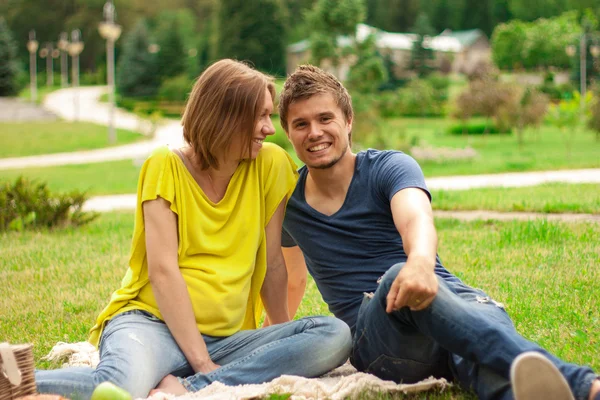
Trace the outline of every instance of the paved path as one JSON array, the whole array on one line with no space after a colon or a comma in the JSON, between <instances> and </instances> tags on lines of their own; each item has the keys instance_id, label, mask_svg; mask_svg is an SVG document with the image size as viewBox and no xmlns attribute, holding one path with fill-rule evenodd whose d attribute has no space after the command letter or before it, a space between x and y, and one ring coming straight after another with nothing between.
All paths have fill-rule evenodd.
<instances>
[{"instance_id":1,"label":"paved path","mask_svg":"<svg viewBox=\"0 0 600 400\"><path fill-rule=\"evenodd\" d=\"M51 121L57 119L55 115L51 112L38 105L26 101L22 99L10 97L0 97L0 122L12 122L35 121Z\"/></svg>"}]
</instances>

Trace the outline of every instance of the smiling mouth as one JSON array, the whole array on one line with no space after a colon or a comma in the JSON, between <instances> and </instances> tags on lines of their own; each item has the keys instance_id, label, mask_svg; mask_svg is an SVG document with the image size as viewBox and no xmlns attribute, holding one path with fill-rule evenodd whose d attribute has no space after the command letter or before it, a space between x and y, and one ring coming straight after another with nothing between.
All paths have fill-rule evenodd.
<instances>
[{"instance_id":1,"label":"smiling mouth","mask_svg":"<svg viewBox=\"0 0 600 400\"><path fill-rule=\"evenodd\" d=\"M253 142L258 144L261 145L263 144L264 140L265 139L253 139Z\"/></svg>"},{"instance_id":2,"label":"smiling mouth","mask_svg":"<svg viewBox=\"0 0 600 400\"><path fill-rule=\"evenodd\" d=\"M323 150L328 148L332 145L329 143L324 143L308 148L309 153L310 152L315 152Z\"/></svg>"}]
</instances>

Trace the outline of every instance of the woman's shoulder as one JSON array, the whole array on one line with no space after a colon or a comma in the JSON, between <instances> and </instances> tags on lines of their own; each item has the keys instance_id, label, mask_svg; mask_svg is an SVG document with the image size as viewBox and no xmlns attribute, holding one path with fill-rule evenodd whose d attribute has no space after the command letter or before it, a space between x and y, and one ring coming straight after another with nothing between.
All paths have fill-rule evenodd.
<instances>
[{"instance_id":1,"label":"woman's shoulder","mask_svg":"<svg viewBox=\"0 0 600 400\"><path fill-rule=\"evenodd\" d=\"M276 144L268 142L264 142L262 148L259 153L257 157L257 162L268 165L277 164L291 165L295 170L296 168L295 164L288 153L282 148Z\"/></svg>"}]
</instances>

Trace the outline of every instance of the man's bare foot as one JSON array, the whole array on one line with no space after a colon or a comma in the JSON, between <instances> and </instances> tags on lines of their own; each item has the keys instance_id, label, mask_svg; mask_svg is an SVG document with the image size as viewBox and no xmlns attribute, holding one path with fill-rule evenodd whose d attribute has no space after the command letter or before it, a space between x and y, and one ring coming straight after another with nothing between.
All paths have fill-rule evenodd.
<instances>
[{"instance_id":1,"label":"man's bare foot","mask_svg":"<svg viewBox=\"0 0 600 400\"><path fill-rule=\"evenodd\" d=\"M171 375L168 375L164 378L163 378L156 388L150 391L149 395L151 396L159 392L177 395L182 395L188 393L188 392L175 376Z\"/></svg>"},{"instance_id":2,"label":"man's bare foot","mask_svg":"<svg viewBox=\"0 0 600 400\"><path fill-rule=\"evenodd\" d=\"M596 379L593 383L591 388L589 396L589 400L595 400L597 395L599 398L600 396L600 379Z\"/></svg>"}]
</instances>

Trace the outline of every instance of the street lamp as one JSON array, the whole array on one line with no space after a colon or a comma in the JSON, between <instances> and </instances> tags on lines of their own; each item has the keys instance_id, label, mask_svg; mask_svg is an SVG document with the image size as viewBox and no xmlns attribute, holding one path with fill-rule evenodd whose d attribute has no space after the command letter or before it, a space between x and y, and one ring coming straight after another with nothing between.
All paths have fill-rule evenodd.
<instances>
[{"instance_id":1,"label":"street lamp","mask_svg":"<svg viewBox=\"0 0 600 400\"><path fill-rule=\"evenodd\" d=\"M81 40L81 35L80 30L76 29L71 32L71 42L68 46L68 51L72 59L72 82L74 90L74 120L78 120L79 116L79 96L78 92L79 82L79 55L83 50L84 44Z\"/></svg>"},{"instance_id":2,"label":"street lamp","mask_svg":"<svg viewBox=\"0 0 600 400\"><path fill-rule=\"evenodd\" d=\"M68 55L67 53L69 45L68 36L67 32L62 32L59 37L58 46L59 51L60 49L61 65L61 87L68 87Z\"/></svg>"},{"instance_id":3,"label":"street lamp","mask_svg":"<svg viewBox=\"0 0 600 400\"><path fill-rule=\"evenodd\" d=\"M114 23L115 15L115 8L112 2L107 2L104 7L103 11L106 22L100 23L99 28L100 35L106 40L107 64L107 82L109 89L109 101L110 105L109 112L109 130L108 134L109 138L109 143L115 143L117 138L114 123L115 95L115 76L114 45L121 33L121 27Z\"/></svg>"},{"instance_id":4,"label":"street lamp","mask_svg":"<svg viewBox=\"0 0 600 400\"><path fill-rule=\"evenodd\" d=\"M54 51L53 46L51 42L47 42L45 46L40 51L40 57L46 60L46 85L50 87L54 85L53 69L53 65Z\"/></svg>"},{"instance_id":5,"label":"street lamp","mask_svg":"<svg viewBox=\"0 0 600 400\"><path fill-rule=\"evenodd\" d=\"M34 29L29 32L29 39L27 43L27 48L30 54L30 84L31 100L34 104L37 99L37 89L36 64L37 60L36 56L39 43L34 39L36 38Z\"/></svg>"}]
</instances>

